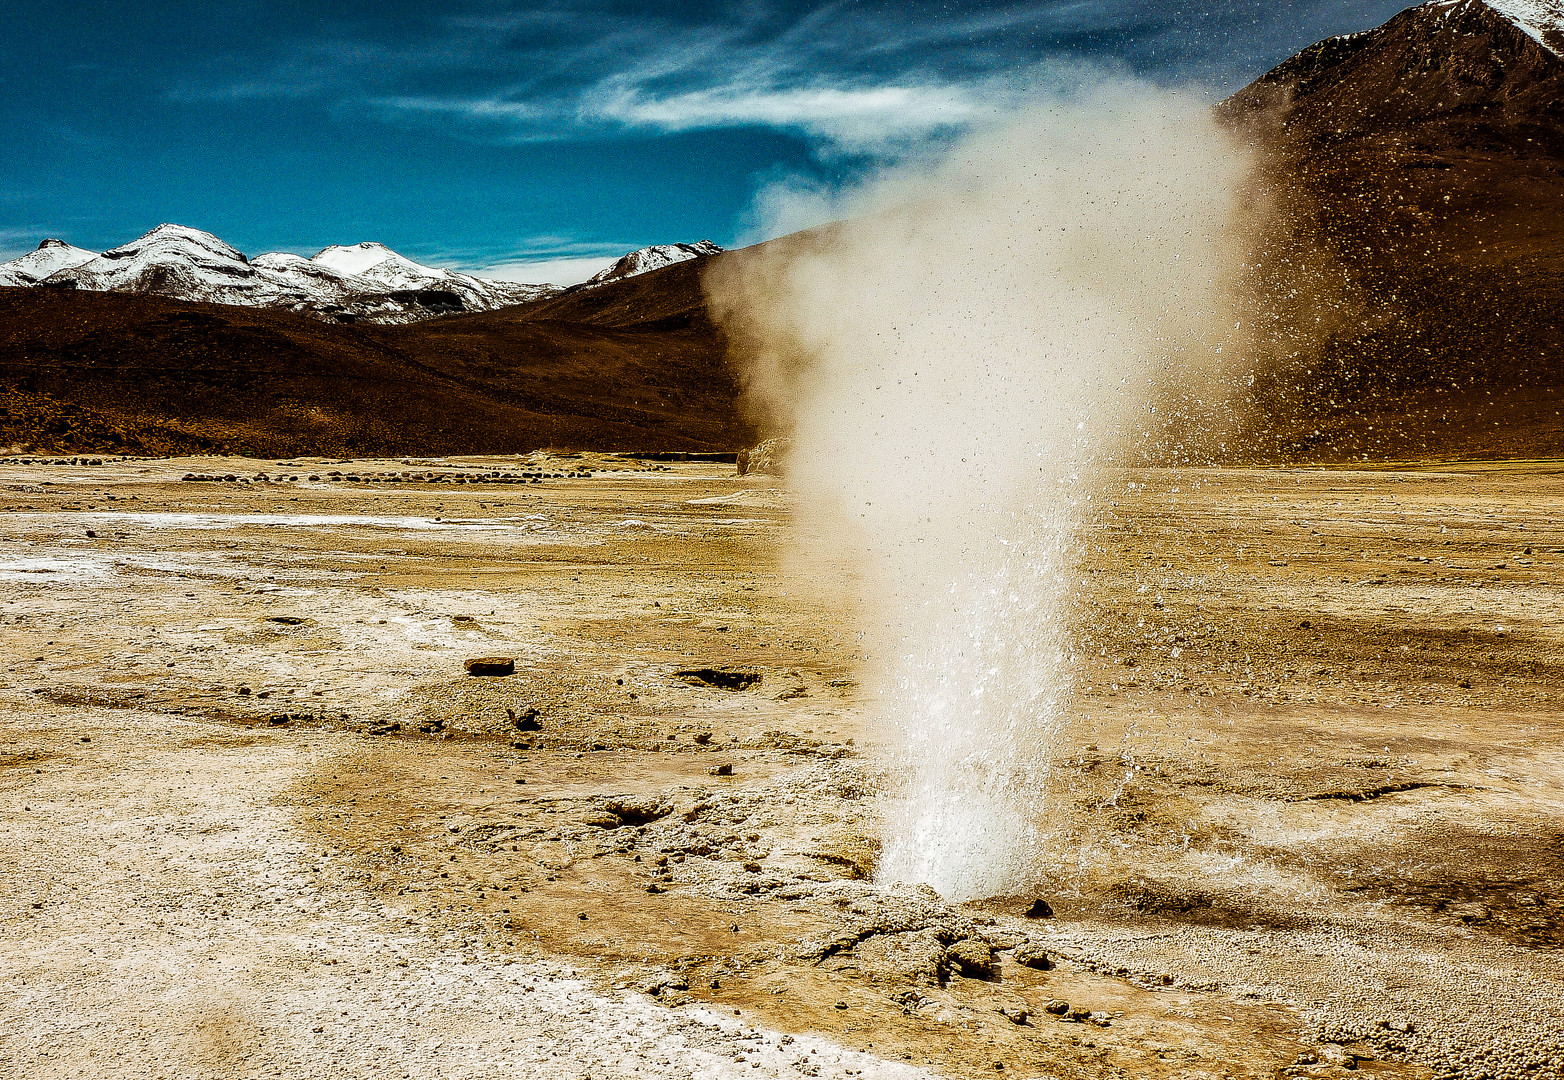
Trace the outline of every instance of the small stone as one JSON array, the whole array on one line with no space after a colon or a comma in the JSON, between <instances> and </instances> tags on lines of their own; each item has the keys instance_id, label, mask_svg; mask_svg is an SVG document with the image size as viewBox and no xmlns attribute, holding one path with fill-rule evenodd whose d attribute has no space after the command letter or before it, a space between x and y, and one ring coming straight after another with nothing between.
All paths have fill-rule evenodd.
<instances>
[{"instance_id":1,"label":"small stone","mask_svg":"<svg viewBox=\"0 0 1564 1080\"><path fill-rule=\"evenodd\" d=\"M709 770L710 775L719 776L729 776L733 775L733 767L731 763L725 763L714 767Z\"/></svg>"},{"instance_id":2,"label":"small stone","mask_svg":"<svg viewBox=\"0 0 1564 1080\"><path fill-rule=\"evenodd\" d=\"M580 913L577 918L581 921L587 921L589 917L586 913Z\"/></svg>"},{"instance_id":3,"label":"small stone","mask_svg":"<svg viewBox=\"0 0 1564 1080\"><path fill-rule=\"evenodd\" d=\"M1023 1007L1000 1007L997 1011L1016 1025L1025 1025L1029 1018L1029 1011Z\"/></svg>"},{"instance_id":4,"label":"small stone","mask_svg":"<svg viewBox=\"0 0 1564 1080\"><path fill-rule=\"evenodd\" d=\"M541 725L538 720L539 710L535 708L527 708L520 716L513 710L507 708L507 714L510 722L516 730L527 732L541 730Z\"/></svg>"},{"instance_id":5,"label":"small stone","mask_svg":"<svg viewBox=\"0 0 1564 1080\"><path fill-rule=\"evenodd\" d=\"M840 1000L836 1002L835 1007L838 1010L846 1010L848 1007L847 1001Z\"/></svg>"},{"instance_id":6,"label":"small stone","mask_svg":"<svg viewBox=\"0 0 1564 1080\"><path fill-rule=\"evenodd\" d=\"M958 973L969 978L992 979L997 976L997 968L992 947L985 941L975 938L966 938L948 947L946 951L946 957Z\"/></svg>"},{"instance_id":7,"label":"small stone","mask_svg":"<svg viewBox=\"0 0 1564 1080\"><path fill-rule=\"evenodd\" d=\"M465 660L464 667L467 673L473 676L508 676L514 674L515 668L515 657L482 657Z\"/></svg>"},{"instance_id":8,"label":"small stone","mask_svg":"<svg viewBox=\"0 0 1564 1080\"><path fill-rule=\"evenodd\" d=\"M1060 999L1051 999L1044 1006L1044 1011L1055 1016L1065 1016L1070 1010L1070 1006L1067 1001Z\"/></svg>"},{"instance_id":9,"label":"small stone","mask_svg":"<svg viewBox=\"0 0 1564 1080\"><path fill-rule=\"evenodd\" d=\"M1318 1064L1348 1069L1355 1069L1357 1064L1357 1057L1343 1046L1333 1043L1324 1043L1317 1048Z\"/></svg>"},{"instance_id":10,"label":"small stone","mask_svg":"<svg viewBox=\"0 0 1564 1080\"><path fill-rule=\"evenodd\" d=\"M699 745L709 745L712 739L712 735L709 731L693 735L693 741Z\"/></svg>"},{"instance_id":11,"label":"small stone","mask_svg":"<svg viewBox=\"0 0 1564 1080\"><path fill-rule=\"evenodd\" d=\"M1099 1027L1104 1028L1111 1026L1111 1015L1105 1012L1093 1011L1086 1018L1087 1022Z\"/></svg>"},{"instance_id":12,"label":"small stone","mask_svg":"<svg viewBox=\"0 0 1564 1080\"><path fill-rule=\"evenodd\" d=\"M1026 918L1050 918L1054 916L1054 911L1047 901L1039 898L1034 900L1030 908L1024 913Z\"/></svg>"},{"instance_id":13,"label":"small stone","mask_svg":"<svg viewBox=\"0 0 1564 1080\"><path fill-rule=\"evenodd\" d=\"M1027 942L1016 948L1013 954L1015 961L1029 968L1037 970L1051 970L1054 966L1052 958L1045 948L1032 942Z\"/></svg>"}]
</instances>

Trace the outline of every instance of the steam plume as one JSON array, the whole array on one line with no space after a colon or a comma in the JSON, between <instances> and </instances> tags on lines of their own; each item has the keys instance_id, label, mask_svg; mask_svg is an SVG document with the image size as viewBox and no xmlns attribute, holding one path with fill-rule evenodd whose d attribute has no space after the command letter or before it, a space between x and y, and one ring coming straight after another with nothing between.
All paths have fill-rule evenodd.
<instances>
[{"instance_id":1,"label":"steam plume","mask_svg":"<svg viewBox=\"0 0 1564 1080\"><path fill-rule=\"evenodd\" d=\"M868 649L862 679L894 747L896 783L878 873L886 879L928 882L949 899L1019 891L1036 871L1048 753L1071 706L1072 549L1106 463L1162 434L1153 411L1164 383L1206 379L1234 334L1232 226L1248 161L1197 101L1135 85L1039 105L1002 128L972 136L931 166L895 169L832 202L843 221L750 250L709 273L707 288L747 367L751 396L773 427L795 437L789 475L801 517L855 563Z\"/></svg>"}]
</instances>

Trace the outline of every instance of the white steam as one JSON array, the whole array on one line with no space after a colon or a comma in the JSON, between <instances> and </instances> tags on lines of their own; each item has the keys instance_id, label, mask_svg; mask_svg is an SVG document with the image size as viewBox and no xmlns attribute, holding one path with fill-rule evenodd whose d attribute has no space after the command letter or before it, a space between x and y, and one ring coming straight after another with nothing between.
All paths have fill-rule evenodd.
<instances>
[{"instance_id":1,"label":"white steam","mask_svg":"<svg viewBox=\"0 0 1564 1080\"><path fill-rule=\"evenodd\" d=\"M826 529L837 555L851 560L861 583L867 649L862 679L893 742L898 789L889 808L878 874L884 880L923 881L953 900L1016 892L1036 876L1047 758L1071 705L1072 547L1104 465L1135 444L1160 437L1152 407L1164 381L1186 381L1210 371L1237 318L1229 298L1238 194L1249 164L1197 101L1132 86L1033 109L1002 129L973 136L931 167L897 170L838 199L844 222L743 252L707 277L714 303L748 368L752 396L776 427L794 435L789 477L805 523Z\"/></svg>"}]
</instances>

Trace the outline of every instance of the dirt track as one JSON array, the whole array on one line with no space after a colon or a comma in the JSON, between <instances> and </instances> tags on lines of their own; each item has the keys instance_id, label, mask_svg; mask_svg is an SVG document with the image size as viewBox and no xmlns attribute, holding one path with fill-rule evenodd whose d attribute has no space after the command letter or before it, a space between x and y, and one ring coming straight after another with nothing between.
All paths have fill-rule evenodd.
<instances>
[{"instance_id":1,"label":"dirt track","mask_svg":"<svg viewBox=\"0 0 1564 1080\"><path fill-rule=\"evenodd\" d=\"M901 1075L1137 1076L1269 1076L1326 1040L1365 1056L1362 1075L1558 1076L1564 1027L1564 850L1558 587L1564 579L1564 525L1549 515L1564 478L1548 464L1400 472L1209 470L1124 476L1110 512L1088 531L1081 574L1079 710L1055 756L1055 866L1038 887L1058 916L1023 919L1030 895L952 909L914 888L871 886L879 775L854 672L851 616L780 567L790 525L778 482L691 463L643 473L597 458L598 477L511 485L307 480L330 471L420 471L426 464L215 461L1 466L0 646L4 651L0 800L9 873L0 882L0 1074L23 1076L464 1076ZM709 667L760 674L746 690L726 690L676 672ZM468 678L463 658L517 656L516 676ZM184 473L261 473L300 481L181 483ZM1043 1009L1055 998L1108 1023L1058 1021ZM1051 971L1019 964L1027 940L1055 956Z\"/></svg>"}]
</instances>

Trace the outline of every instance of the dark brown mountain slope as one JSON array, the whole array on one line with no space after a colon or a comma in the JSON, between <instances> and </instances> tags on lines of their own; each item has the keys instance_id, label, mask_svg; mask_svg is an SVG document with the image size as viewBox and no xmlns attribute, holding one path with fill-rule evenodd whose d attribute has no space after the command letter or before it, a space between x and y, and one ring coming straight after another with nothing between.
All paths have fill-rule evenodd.
<instances>
[{"instance_id":1,"label":"dark brown mountain slope","mask_svg":"<svg viewBox=\"0 0 1564 1080\"><path fill-rule=\"evenodd\" d=\"M1564 124L1564 60L1483 0L1458 0L1409 9L1375 30L1320 43L1292 58L1222 104L1221 112L1267 151L1266 183L1282 209L1267 240L1256 284L1272 321L1265 343L1271 359L1256 386L1249 445L1262 458L1564 456ZM1304 302L1287 300L1301 286Z\"/></svg>"},{"instance_id":2,"label":"dark brown mountain slope","mask_svg":"<svg viewBox=\"0 0 1564 1080\"><path fill-rule=\"evenodd\" d=\"M534 305L394 327L330 325L289 313L104 293L40 289L0 289L0 442L47 451L181 452L227 450L269 455L519 452L551 445L615 449L728 450L747 444L751 433L736 411L737 386L725 367L722 340L700 312L695 266L681 264L592 291L558 309Z\"/></svg>"}]
</instances>

